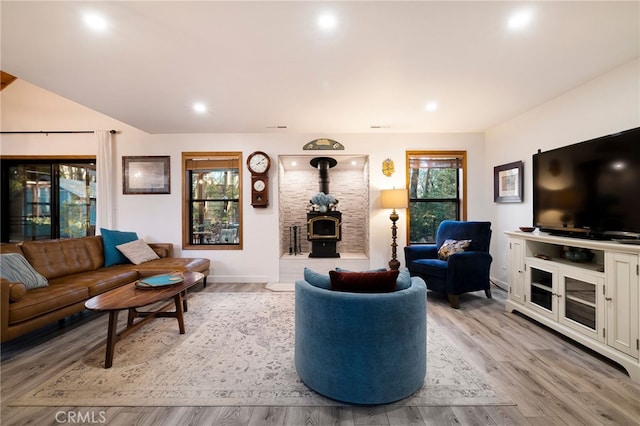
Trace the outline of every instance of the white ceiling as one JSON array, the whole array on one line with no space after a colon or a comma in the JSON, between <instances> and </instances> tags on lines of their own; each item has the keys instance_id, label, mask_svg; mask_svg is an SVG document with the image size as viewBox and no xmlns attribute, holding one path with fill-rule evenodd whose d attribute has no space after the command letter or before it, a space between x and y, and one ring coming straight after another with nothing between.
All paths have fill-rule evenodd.
<instances>
[{"instance_id":1,"label":"white ceiling","mask_svg":"<svg viewBox=\"0 0 640 426\"><path fill-rule=\"evenodd\" d=\"M150 133L283 132L332 134L346 132L480 132L513 117L640 56L640 2L564 2L469 2L399 1L339 2L290 1L225 2L209 1L10 2L1 1L1 68L8 73ZM530 26L516 32L506 27L510 15L526 7L533 13ZM91 32L81 20L85 11L99 12L109 21L105 32ZM331 11L338 21L334 31L324 32L316 25L319 14ZM191 107L196 100L207 104L207 113L197 115ZM438 103L437 111L426 112L425 105L433 100Z\"/></svg>"}]
</instances>

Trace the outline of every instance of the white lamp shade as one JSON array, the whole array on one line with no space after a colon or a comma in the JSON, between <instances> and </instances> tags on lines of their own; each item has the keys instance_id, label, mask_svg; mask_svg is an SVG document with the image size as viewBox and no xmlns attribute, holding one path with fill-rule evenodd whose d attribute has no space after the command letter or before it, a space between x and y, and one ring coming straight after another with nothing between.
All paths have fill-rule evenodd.
<instances>
[{"instance_id":1,"label":"white lamp shade","mask_svg":"<svg viewBox=\"0 0 640 426\"><path fill-rule=\"evenodd\" d=\"M381 207L385 209L404 209L408 207L408 194L406 189L392 189L388 190L381 190Z\"/></svg>"}]
</instances>

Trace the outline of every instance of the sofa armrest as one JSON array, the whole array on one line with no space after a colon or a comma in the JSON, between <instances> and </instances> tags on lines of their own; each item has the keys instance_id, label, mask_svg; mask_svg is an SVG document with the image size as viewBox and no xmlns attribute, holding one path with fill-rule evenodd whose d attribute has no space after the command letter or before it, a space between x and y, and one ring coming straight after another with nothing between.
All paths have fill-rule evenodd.
<instances>
[{"instance_id":1,"label":"sofa armrest","mask_svg":"<svg viewBox=\"0 0 640 426\"><path fill-rule=\"evenodd\" d=\"M157 253L160 258L171 257L173 257L173 244L171 243L148 243L149 246Z\"/></svg>"},{"instance_id":2,"label":"sofa armrest","mask_svg":"<svg viewBox=\"0 0 640 426\"><path fill-rule=\"evenodd\" d=\"M0 285L2 286L2 290L3 298L6 291L9 302L16 302L20 300L25 296L27 292L27 288L23 283L19 282L11 282L4 278L1 278Z\"/></svg>"},{"instance_id":3,"label":"sofa armrest","mask_svg":"<svg viewBox=\"0 0 640 426\"><path fill-rule=\"evenodd\" d=\"M3 343L9 340L9 333L8 329L9 321L9 307L11 300L11 293L14 286L18 288L17 284L24 286L22 283L13 283L6 279L0 277L0 341Z\"/></svg>"},{"instance_id":4,"label":"sofa armrest","mask_svg":"<svg viewBox=\"0 0 640 426\"><path fill-rule=\"evenodd\" d=\"M438 247L434 244L416 244L404 247L405 257L405 264L408 268L412 261L419 259L438 259Z\"/></svg>"}]
</instances>

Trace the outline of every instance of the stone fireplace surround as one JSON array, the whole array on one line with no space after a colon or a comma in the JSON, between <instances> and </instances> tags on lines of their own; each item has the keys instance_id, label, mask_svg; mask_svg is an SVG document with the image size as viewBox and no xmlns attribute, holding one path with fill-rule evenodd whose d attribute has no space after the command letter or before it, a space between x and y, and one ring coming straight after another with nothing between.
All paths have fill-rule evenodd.
<instances>
[{"instance_id":1,"label":"stone fireplace surround","mask_svg":"<svg viewBox=\"0 0 640 426\"><path fill-rule=\"evenodd\" d=\"M336 266L357 269L368 268L369 246L369 156L336 154L332 151L314 151L313 153L302 155L280 156L278 160L279 204L280 266L280 282L289 282L301 277L302 267L307 266L312 267L317 264L318 270L324 270ZM340 259L308 259L312 244L306 239L307 223L306 214L308 210L310 198L319 191L319 172L309 164L311 159L320 156L332 157L339 163L329 170L329 192L339 200L337 210L342 211L342 240L337 243L337 249L340 254ZM298 232L302 253L297 255L289 255L289 227L298 226Z\"/></svg>"}]
</instances>

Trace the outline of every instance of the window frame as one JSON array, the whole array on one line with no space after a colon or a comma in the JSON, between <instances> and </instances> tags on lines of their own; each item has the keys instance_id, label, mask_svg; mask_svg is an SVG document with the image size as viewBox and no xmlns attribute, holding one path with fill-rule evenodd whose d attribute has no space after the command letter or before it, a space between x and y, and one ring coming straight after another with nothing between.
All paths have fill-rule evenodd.
<instances>
[{"instance_id":1,"label":"window frame","mask_svg":"<svg viewBox=\"0 0 640 426\"><path fill-rule=\"evenodd\" d=\"M243 250L243 159L242 152L238 151L208 151L206 152L183 152L181 164L182 172L182 247L186 250ZM190 206L194 200L191 197L191 187L190 172L197 169L192 169L188 167L188 162L192 160L201 160L221 158L229 159L230 157L237 162L238 170L238 240L239 244L193 244L191 241L191 233L192 227Z\"/></svg>"},{"instance_id":2,"label":"window frame","mask_svg":"<svg viewBox=\"0 0 640 426\"><path fill-rule=\"evenodd\" d=\"M405 161L406 159L406 186L409 193L409 200L406 217L406 239L405 244L408 246L412 244L424 244L422 243L412 243L410 239L411 231L411 202L420 202L420 200L411 198L410 189L410 179L411 175L410 160L412 157L437 158L445 158L458 157L461 161L461 174L459 186L457 187L460 220L467 220L467 151L449 150L412 150L406 152ZM444 201L441 199L434 199L432 200L422 200L426 203Z\"/></svg>"},{"instance_id":3,"label":"window frame","mask_svg":"<svg viewBox=\"0 0 640 426\"><path fill-rule=\"evenodd\" d=\"M58 169L53 166L68 165L64 163L71 163L91 165L96 169L96 157L91 155L72 155L54 156L50 155L36 156L14 155L0 156L2 166L1 169L0 189L2 205L7 207L10 202L8 186L9 182L8 170L13 166L31 164L40 164L51 167L52 171L52 178L55 178L56 182L52 182L50 208L51 213L50 238L46 239L67 238L73 237L61 237L61 232L60 197L59 199L60 178ZM10 227L9 215L3 215L1 230L0 241L9 243L11 234ZM94 226L86 236L96 235ZM97 195L94 202L97 206Z\"/></svg>"}]
</instances>

